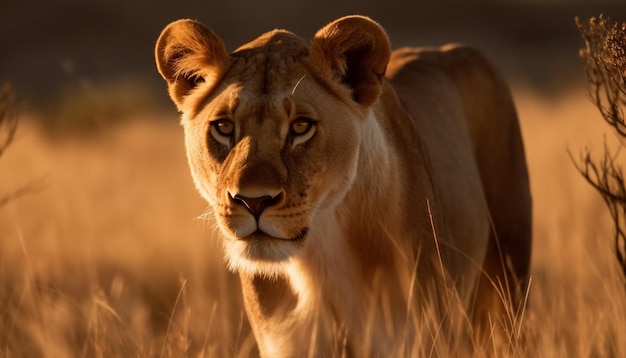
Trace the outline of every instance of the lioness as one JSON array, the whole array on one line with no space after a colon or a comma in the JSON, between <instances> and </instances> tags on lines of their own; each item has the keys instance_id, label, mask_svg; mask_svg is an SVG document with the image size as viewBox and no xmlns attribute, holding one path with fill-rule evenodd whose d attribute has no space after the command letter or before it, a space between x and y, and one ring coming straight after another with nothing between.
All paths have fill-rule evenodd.
<instances>
[{"instance_id":1,"label":"lioness","mask_svg":"<svg viewBox=\"0 0 626 358\"><path fill-rule=\"evenodd\" d=\"M221 233L229 267L240 274L247 314L263 357L290 357L339 355L364 356L388 354L417 335L413 321L426 316L412 313L428 304L444 321L452 310L451 289L462 303L475 330L490 331L489 325L516 309L528 278L531 241L531 203L524 151L517 116L507 87L479 52L463 46L448 46L438 49L406 48L392 52L387 35L377 23L363 16L349 16L337 20L319 30L310 43L285 30L270 31L228 55L222 40L214 32L193 20L179 20L165 27L156 44L156 64L182 117L189 165L198 190L210 204Z\"/></svg>"}]
</instances>

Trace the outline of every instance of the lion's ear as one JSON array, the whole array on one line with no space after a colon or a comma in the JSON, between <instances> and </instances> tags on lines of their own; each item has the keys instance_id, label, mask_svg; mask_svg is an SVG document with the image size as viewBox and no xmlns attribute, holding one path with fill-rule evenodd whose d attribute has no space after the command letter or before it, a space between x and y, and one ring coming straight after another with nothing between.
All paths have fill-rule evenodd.
<instances>
[{"instance_id":1,"label":"lion's ear","mask_svg":"<svg viewBox=\"0 0 626 358\"><path fill-rule=\"evenodd\" d=\"M230 63L229 56L222 40L212 31L196 21L186 19L176 21L170 24L162 31L155 48L155 58L158 71L167 82L170 97L181 111L185 96L201 82L208 82L214 85L228 69Z\"/></svg>"},{"instance_id":2,"label":"lion's ear","mask_svg":"<svg viewBox=\"0 0 626 358\"><path fill-rule=\"evenodd\" d=\"M374 103L380 94L382 82L391 52L389 39L381 26L369 18L361 16L348 16L339 19L322 28L316 33L311 46L311 62L320 71L322 76L329 76L349 86L352 90L354 100L364 106L368 106Z\"/></svg>"}]
</instances>

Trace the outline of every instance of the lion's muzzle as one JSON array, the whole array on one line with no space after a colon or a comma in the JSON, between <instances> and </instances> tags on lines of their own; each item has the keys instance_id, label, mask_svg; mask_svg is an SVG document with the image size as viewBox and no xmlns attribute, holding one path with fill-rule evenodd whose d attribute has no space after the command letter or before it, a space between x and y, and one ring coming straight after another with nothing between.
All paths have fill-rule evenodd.
<instances>
[{"instance_id":1,"label":"lion's muzzle","mask_svg":"<svg viewBox=\"0 0 626 358\"><path fill-rule=\"evenodd\" d=\"M252 214L257 222L258 222L260 216L265 209L270 206L274 206L282 200L282 192L273 197L269 195L265 195L260 197L252 197L254 198L247 197L237 194L234 197L229 193L230 200L237 204L242 205Z\"/></svg>"}]
</instances>

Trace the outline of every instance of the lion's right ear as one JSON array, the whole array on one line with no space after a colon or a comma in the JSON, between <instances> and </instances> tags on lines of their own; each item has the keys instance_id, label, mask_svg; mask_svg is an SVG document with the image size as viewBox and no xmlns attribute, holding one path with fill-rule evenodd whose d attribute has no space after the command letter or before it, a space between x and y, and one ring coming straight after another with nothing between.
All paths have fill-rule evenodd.
<instances>
[{"instance_id":1,"label":"lion's right ear","mask_svg":"<svg viewBox=\"0 0 626 358\"><path fill-rule=\"evenodd\" d=\"M199 83L205 82L215 85L227 70L230 64L230 59L223 42L214 32L196 21L186 19L176 21L165 27L157 41L155 49L155 58L158 71L167 82L170 96L180 111L182 111L184 99Z\"/></svg>"},{"instance_id":2,"label":"lion's right ear","mask_svg":"<svg viewBox=\"0 0 626 358\"><path fill-rule=\"evenodd\" d=\"M333 78L341 82L351 88L354 101L366 106L372 105L377 99L381 92L383 78L390 58L391 50L389 40L384 30L379 24L364 16L346 16L335 21L319 30L312 41L311 58L315 67L320 71L322 76Z\"/></svg>"}]
</instances>

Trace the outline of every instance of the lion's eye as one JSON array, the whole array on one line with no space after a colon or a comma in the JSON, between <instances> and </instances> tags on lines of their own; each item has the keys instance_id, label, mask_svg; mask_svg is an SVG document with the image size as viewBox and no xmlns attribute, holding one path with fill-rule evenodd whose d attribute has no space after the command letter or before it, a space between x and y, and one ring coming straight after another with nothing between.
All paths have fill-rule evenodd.
<instances>
[{"instance_id":1,"label":"lion's eye","mask_svg":"<svg viewBox=\"0 0 626 358\"><path fill-rule=\"evenodd\" d=\"M290 128L292 136L293 135L303 135L309 131L313 126L313 124L310 120L302 119L298 119L291 124L291 128Z\"/></svg>"},{"instance_id":2,"label":"lion's eye","mask_svg":"<svg viewBox=\"0 0 626 358\"><path fill-rule=\"evenodd\" d=\"M219 134L225 136L230 136L233 134L234 130L234 124L229 120L218 120L214 125Z\"/></svg>"},{"instance_id":3,"label":"lion's eye","mask_svg":"<svg viewBox=\"0 0 626 358\"><path fill-rule=\"evenodd\" d=\"M234 134L235 127L234 123L230 120L226 119L220 119L213 121L210 125L210 132L213 138L221 144L225 145L227 147L231 145L232 138Z\"/></svg>"},{"instance_id":4,"label":"lion's eye","mask_svg":"<svg viewBox=\"0 0 626 358\"><path fill-rule=\"evenodd\" d=\"M315 131L316 122L310 119L306 118L298 118L290 124L289 134L293 137L293 144L294 146L305 142L309 140L313 135Z\"/></svg>"}]
</instances>

